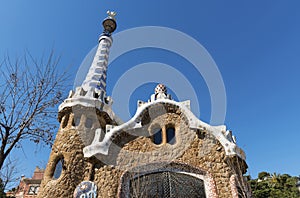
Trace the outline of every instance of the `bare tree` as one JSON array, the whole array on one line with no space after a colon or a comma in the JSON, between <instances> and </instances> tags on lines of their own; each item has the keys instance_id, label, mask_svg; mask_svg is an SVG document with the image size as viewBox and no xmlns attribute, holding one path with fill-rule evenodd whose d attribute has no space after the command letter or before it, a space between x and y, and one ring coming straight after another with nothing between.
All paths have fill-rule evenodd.
<instances>
[{"instance_id":1,"label":"bare tree","mask_svg":"<svg viewBox=\"0 0 300 198\"><path fill-rule=\"evenodd\" d=\"M19 182L20 178L19 172L20 170L20 166L19 168L20 163L18 159L17 158L13 159L12 159L9 157L8 157L5 162L2 168L0 173L0 177L2 181L2 188L5 190L9 190L16 186L17 182Z\"/></svg>"},{"instance_id":2,"label":"bare tree","mask_svg":"<svg viewBox=\"0 0 300 198\"><path fill-rule=\"evenodd\" d=\"M51 145L53 141L53 135L58 125L56 120L57 112L57 106L62 100L62 94L66 87L65 83L67 82L66 72L62 72L58 70L58 66L59 58L55 58L53 50L46 59L42 58L38 61L32 57L30 53L26 52L22 58L12 61L8 55L0 63L0 149L0 170L2 170L5 161L13 149L22 146L22 140L29 140L38 144Z\"/></svg>"}]
</instances>

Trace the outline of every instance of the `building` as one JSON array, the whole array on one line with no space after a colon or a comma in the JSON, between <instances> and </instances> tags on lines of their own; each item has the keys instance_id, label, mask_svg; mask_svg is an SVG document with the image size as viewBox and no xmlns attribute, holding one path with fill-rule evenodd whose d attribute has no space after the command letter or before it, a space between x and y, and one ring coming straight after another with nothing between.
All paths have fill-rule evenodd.
<instances>
[{"instance_id":1,"label":"building","mask_svg":"<svg viewBox=\"0 0 300 198\"><path fill-rule=\"evenodd\" d=\"M136 114L126 124L120 121L112 110L112 98L106 95L106 73L110 47L112 43L112 32L116 29L115 12L108 12L109 17L103 21L104 32L99 39L99 45L92 64L86 78L81 86L70 92L69 96L59 107L58 119L61 124L55 140L38 196L39 198L52 197L70 198L75 197L101 197L105 198L112 197L205 197L213 198L220 197L228 198L251 197L251 192L243 176L247 169L244 152L238 147L231 131L227 130L225 126L212 126L199 120L191 111L189 101L176 102L167 92L165 85L159 84L147 102L139 101Z\"/></svg>"},{"instance_id":2,"label":"building","mask_svg":"<svg viewBox=\"0 0 300 198\"><path fill-rule=\"evenodd\" d=\"M37 166L34 171L32 178L27 178L24 176L22 176L19 184L15 191L10 191L6 193L7 198L8 197L23 198L33 198L37 197L37 194L39 190L42 179L43 179L44 171L45 170L41 169Z\"/></svg>"}]
</instances>

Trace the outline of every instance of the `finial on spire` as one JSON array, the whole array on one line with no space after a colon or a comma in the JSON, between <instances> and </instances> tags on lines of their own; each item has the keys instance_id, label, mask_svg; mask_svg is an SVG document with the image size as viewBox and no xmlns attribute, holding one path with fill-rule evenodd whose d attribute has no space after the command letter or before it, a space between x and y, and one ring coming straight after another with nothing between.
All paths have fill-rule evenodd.
<instances>
[{"instance_id":1,"label":"finial on spire","mask_svg":"<svg viewBox=\"0 0 300 198\"><path fill-rule=\"evenodd\" d=\"M102 24L104 28L104 34L106 34L110 36L115 30L117 26L116 19L115 20L116 12L112 11L107 11L108 17L104 19L104 22L103 20Z\"/></svg>"},{"instance_id":2,"label":"finial on spire","mask_svg":"<svg viewBox=\"0 0 300 198\"><path fill-rule=\"evenodd\" d=\"M113 18L111 19L115 20L115 17L117 13L114 11L109 11L108 9L107 13L109 18Z\"/></svg>"}]
</instances>

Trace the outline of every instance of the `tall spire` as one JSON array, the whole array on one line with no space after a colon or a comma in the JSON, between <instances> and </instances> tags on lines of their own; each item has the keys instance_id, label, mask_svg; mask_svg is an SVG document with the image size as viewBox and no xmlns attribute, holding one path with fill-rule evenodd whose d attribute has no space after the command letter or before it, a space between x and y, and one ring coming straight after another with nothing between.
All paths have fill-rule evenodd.
<instances>
[{"instance_id":1,"label":"tall spire","mask_svg":"<svg viewBox=\"0 0 300 198\"><path fill-rule=\"evenodd\" d=\"M95 89L95 93L98 94L98 98L103 101L106 95L106 83L107 71L109 52L112 42L111 34L115 31L117 25L116 22L115 18L116 14L115 12L107 11L108 17L104 20L102 24L104 29L103 28L103 32L100 36L99 40L99 44L94 58L92 64L86 77L83 83L82 82L82 87L85 91L89 91L91 89Z\"/></svg>"},{"instance_id":2,"label":"tall spire","mask_svg":"<svg viewBox=\"0 0 300 198\"><path fill-rule=\"evenodd\" d=\"M68 97L59 107L59 112L63 110L66 107L72 107L76 105L80 105L88 107L95 107L101 110L105 110L107 113L111 114L109 108L105 108L106 105L111 106L112 102L111 98L106 96L106 81L109 52L112 42L111 34L115 31L117 25L115 18L116 14L115 12L107 11L108 17L104 19L102 23L103 27L103 32L100 36L98 41L99 41L98 47L92 63L85 79L80 87L77 87L75 91L71 91Z\"/></svg>"}]
</instances>

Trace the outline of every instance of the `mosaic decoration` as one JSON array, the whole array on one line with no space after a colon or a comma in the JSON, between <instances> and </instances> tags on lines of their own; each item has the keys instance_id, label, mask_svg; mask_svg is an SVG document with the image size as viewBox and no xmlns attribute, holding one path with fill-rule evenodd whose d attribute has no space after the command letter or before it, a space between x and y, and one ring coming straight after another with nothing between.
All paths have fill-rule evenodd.
<instances>
[{"instance_id":1,"label":"mosaic decoration","mask_svg":"<svg viewBox=\"0 0 300 198\"><path fill-rule=\"evenodd\" d=\"M111 38L105 35L102 35L99 40L100 40L98 48L91 66L85 80L84 81L82 85L83 89L86 91L90 90L91 88L95 88L97 93L99 94L101 101L106 95L106 84L108 61L109 53L112 42Z\"/></svg>"},{"instance_id":2,"label":"mosaic decoration","mask_svg":"<svg viewBox=\"0 0 300 198\"><path fill-rule=\"evenodd\" d=\"M151 101L159 99L171 99L171 97L168 93L167 95L167 90L166 86L162 84L158 84L155 88L155 93L151 95Z\"/></svg>"},{"instance_id":3,"label":"mosaic decoration","mask_svg":"<svg viewBox=\"0 0 300 198\"><path fill-rule=\"evenodd\" d=\"M83 181L77 186L74 192L74 198L96 198L97 196L97 187L95 183L90 181Z\"/></svg>"},{"instance_id":4,"label":"mosaic decoration","mask_svg":"<svg viewBox=\"0 0 300 198\"><path fill-rule=\"evenodd\" d=\"M161 93L166 94L167 94L167 90L166 86L162 84L158 84L155 89L155 94Z\"/></svg>"},{"instance_id":5,"label":"mosaic decoration","mask_svg":"<svg viewBox=\"0 0 300 198\"><path fill-rule=\"evenodd\" d=\"M108 11L107 14L108 14L108 18L106 18L103 22L103 29L104 27L103 33L100 37L99 40L99 44L95 55L91 66L86 77L86 78L83 83L82 86L85 91L89 91L91 89L96 89L96 92L99 96L99 98L102 102L106 96L106 82L107 74L108 60L110 48L112 44L112 42L111 33L116 29L116 25L117 25L115 20L116 12Z\"/></svg>"}]
</instances>

